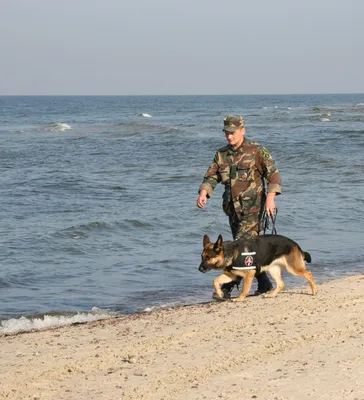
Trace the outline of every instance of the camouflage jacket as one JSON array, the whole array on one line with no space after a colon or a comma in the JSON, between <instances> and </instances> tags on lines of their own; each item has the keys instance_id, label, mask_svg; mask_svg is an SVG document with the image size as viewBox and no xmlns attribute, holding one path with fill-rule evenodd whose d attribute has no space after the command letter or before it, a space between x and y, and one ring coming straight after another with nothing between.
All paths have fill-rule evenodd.
<instances>
[{"instance_id":1,"label":"camouflage jacket","mask_svg":"<svg viewBox=\"0 0 364 400\"><path fill-rule=\"evenodd\" d=\"M266 148L265 148L258 143L244 138L244 142L239 148L235 150L229 145L227 145L217 151L213 162L207 171L201 184L199 190L205 189L209 198L217 184L221 183L225 185L225 191L223 195L223 208L226 214L230 216L233 211L239 216L254 213L259 213L264 205L266 188L266 181L268 192L281 193L281 177L273 159Z\"/></svg>"}]
</instances>

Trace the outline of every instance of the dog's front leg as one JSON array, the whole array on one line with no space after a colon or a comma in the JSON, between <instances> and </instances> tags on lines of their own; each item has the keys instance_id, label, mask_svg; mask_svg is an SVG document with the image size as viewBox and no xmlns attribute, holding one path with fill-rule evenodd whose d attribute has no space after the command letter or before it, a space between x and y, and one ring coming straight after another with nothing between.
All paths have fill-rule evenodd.
<instances>
[{"instance_id":1,"label":"dog's front leg","mask_svg":"<svg viewBox=\"0 0 364 400\"><path fill-rule=\"evenodd\" d=\"M221 285L225 284L223 283L228 283L236 279L236 276L234 274L230 273L225 273L221 275L214 279L213 284L215 291L218 297L219 297L222 299L224 299L224 295L222 290L221 289Z\"/></svg>"},{"instance_id":2,"label":"dog's front leg","mask_svg":"<svg viewBox=\"0 0 364 400\"><path fill-rule=\"evenodd\" d=\"M248 296L249 293L252 285L255 274L255 270L250 270L252 271L246 271L244 275L244 282L241 293L240 293L239 297L232 299L232 301L237 302L245 301L244 300L246 296Z\"/></svg>"}]
</instances>

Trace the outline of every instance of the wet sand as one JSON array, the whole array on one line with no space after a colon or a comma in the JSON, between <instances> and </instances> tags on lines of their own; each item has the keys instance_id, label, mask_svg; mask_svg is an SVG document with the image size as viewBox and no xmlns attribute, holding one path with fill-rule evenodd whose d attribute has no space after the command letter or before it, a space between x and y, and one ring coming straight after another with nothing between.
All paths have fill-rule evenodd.
<instances>
[{"instance_id":1,"label":"wet sand","mask_svg":"<svg viewBox=\"0 0 364 400\"><path fill-rule=\"evenodd\" d=\"M9 335L0 337L1 352L0 365L0 399L65 399L80 400L87 399L159 400L214 399L303 400L307 399L364 400L364 274L319 284L319 294L314 298L308 285L284 292L275 298L250 297L243 303L224 302L164 309L107 320L34 332Z\"/></svg>"}]
</instances>

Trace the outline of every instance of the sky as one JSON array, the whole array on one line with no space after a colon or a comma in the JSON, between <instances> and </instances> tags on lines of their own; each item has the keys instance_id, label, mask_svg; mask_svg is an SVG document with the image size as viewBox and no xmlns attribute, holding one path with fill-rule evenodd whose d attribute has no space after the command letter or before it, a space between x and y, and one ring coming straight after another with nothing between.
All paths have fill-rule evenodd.
<instances>
[{"instance_id":1,"label":"sky","mask_svg":"<svg viewBox=\"0 0 364 400\"><path fill-rule=\"evenodd\" d=\"M364 0L99 0L0 0L0 95L185 95L347 93L364 93Z\"/></svg>"}]
</instances>

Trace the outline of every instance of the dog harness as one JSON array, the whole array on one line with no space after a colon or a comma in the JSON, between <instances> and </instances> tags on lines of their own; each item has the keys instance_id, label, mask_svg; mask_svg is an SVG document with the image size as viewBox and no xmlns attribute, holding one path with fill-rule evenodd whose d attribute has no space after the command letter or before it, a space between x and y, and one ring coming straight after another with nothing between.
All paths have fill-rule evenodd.
<instances>
[{"instance_id":1,"label":"dog harness","mask_svg":"<svg viewBox=\"0 0 364 400\"><path fill-rule=\"evenodd\" d=\"M243 249L239 248L240 253L239 257L235 260L234 264L231 268L231 270L256 270L256 274L261 274L261 267L258 262L256 249L256 244L250 246L249 252L246 245ZM261 227L264 232L269 229L269 218L265 210L261 222ZM276 235L277 231L275 226L276 216L277 218L278 209L276 208L273 216L270 216L272 224L272 235Z\"/></svg>"},{"instance_id":2,"label":"dog harness","mask_svg":"<svg viewBox=\"0 0 364 400\"><path fill-rule=\"evenodd\" d=\"M257 254L254 250L253 248L249 249L251 251L245 251L248 249L244 248L246 249L239 249L240 253L239 257L235 260L234 265L230 268L233 270L256 270L257 274L259 274L261 268L259 264L258 266Z\"/></svg>"}]
</instances>

